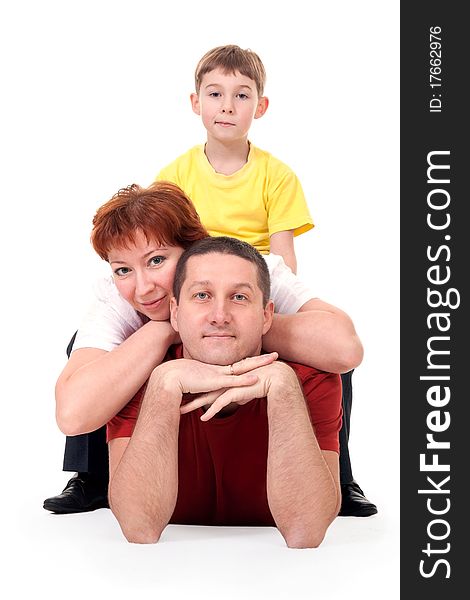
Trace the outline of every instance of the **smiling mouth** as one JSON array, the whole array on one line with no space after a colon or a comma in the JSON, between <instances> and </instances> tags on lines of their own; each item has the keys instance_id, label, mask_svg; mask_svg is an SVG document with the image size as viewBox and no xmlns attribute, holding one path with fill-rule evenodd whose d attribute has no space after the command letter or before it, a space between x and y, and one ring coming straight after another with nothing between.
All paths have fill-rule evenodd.
<instances>
[{"instance_id":1,"label":"smiling mouth","mask_svg":"<svg viewBox=\"0 0 470 600\"><path fill-rule=\"evenodd\" d=\"M163 296L163 297L157 299L150 302L141 302L140 305L148 309L149 308L155 307L159 305L166 297L167 296Z\"/></svg>"}]
</instances>

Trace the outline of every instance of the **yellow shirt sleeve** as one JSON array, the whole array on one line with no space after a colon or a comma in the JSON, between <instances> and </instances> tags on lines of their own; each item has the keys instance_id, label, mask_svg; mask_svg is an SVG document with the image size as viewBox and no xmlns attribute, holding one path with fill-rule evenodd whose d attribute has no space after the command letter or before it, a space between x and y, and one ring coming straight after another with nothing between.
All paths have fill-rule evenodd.
<instances>
[{"instance_id":1,"label":"yellow shirt sleeve","mask_svg":"<svg viewBox=\"0 0 470 600\"><path fill-rule=\"evenodd\" d=\"M302 187L298 178L292 170L280 161L271 156L268 158L267 175L266 212L267 210L269 235L282 231L293 230L295 237L313 228L313 221L309 211Z\"/></svg>"}]
</instances>

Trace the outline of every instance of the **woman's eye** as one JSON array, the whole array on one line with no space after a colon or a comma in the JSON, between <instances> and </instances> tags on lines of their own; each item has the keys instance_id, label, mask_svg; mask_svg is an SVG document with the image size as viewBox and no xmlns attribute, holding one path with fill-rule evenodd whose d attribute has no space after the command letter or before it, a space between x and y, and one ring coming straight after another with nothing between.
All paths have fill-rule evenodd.
<instances>
[{"instance_id":1,"label":"woman's eye","mask_svg":"<svg viewBox=\"0 0 470 600\"><path fill-rule=\"evenodd\" d=\"M130 269L126 267L121 267L114 270L114 274L120 277L127 275L130 271Z\"/></svg>"},{"instance_id":2,"label":"woman's eye","mask_svg":"<svg viewBox=\"0 0 470 600\"><path fill-rule=\"evenodd\" d=\"M150 259L149 264L152 266L159 266L165 261L165 257L161 256L155 256Z\"/></svg>"}]
</instances>

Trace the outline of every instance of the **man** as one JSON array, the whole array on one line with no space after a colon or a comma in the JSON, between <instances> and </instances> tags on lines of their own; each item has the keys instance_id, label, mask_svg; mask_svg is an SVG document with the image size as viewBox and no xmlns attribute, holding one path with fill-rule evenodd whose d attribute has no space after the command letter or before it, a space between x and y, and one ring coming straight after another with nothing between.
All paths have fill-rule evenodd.
<instances>
[{"instance_id":1,"label":"man","mask_svg":"<svg viewBox=\"0 0 470 600\"><path fill-rule=\"evenodd\" d=\"M341 426L341 385L339 376L275 360L277 354L261 355L261 339L272 323L273 305L269 298L269 274L262 256L246 242L219 236L198 241L183 253L177 266L171 303L171 323L180 334L182 345L175 348L171 359L154 369L145 390L108 423L110 462L109 498L111 507L128 541L140 543L157 542L168 522L212 525L276 525L290 548L318 547L340 507L338 452L338 433Z\"/></svg>"}]
</instances>

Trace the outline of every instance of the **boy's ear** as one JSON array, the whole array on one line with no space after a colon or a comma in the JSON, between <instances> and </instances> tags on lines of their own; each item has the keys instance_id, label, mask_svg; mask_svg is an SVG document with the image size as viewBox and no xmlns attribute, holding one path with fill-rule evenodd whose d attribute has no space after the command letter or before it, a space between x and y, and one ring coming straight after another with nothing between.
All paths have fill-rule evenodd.
<instances>
[{"instance_id":1,"label":"boy's ear","mask_svg":"<svg viewBox=\"0 0 470 600\"><path fill-rule=\"evenodd\" d=\"M178 331L177 320L178 308L176 300L174 296L172 296L170 300L170 322L172 326L175 331Z\"/></svg>"},{"instance_id":2,"label":"boy's ear","mask_svg":"<svg viewBox=\"0 0 470 600\"><path fill-rule=\"evenodd\" d=\"M198 115L200 115L200 108L199 97L197 93L192 93L190 96L191 103L193 112Z\"/></svg>"},{"instance_id":3,"label":"boy's ear","mask_svg":"<svg viewBox=\"0 0 470 600\"><path fill-rule=\"evenodd\" d=\"M259 100L257 108L254 117L256 119L262 117L265 113L269 105L269 100L266 96L262 96Z\"/></svg>"}]
</instances>

